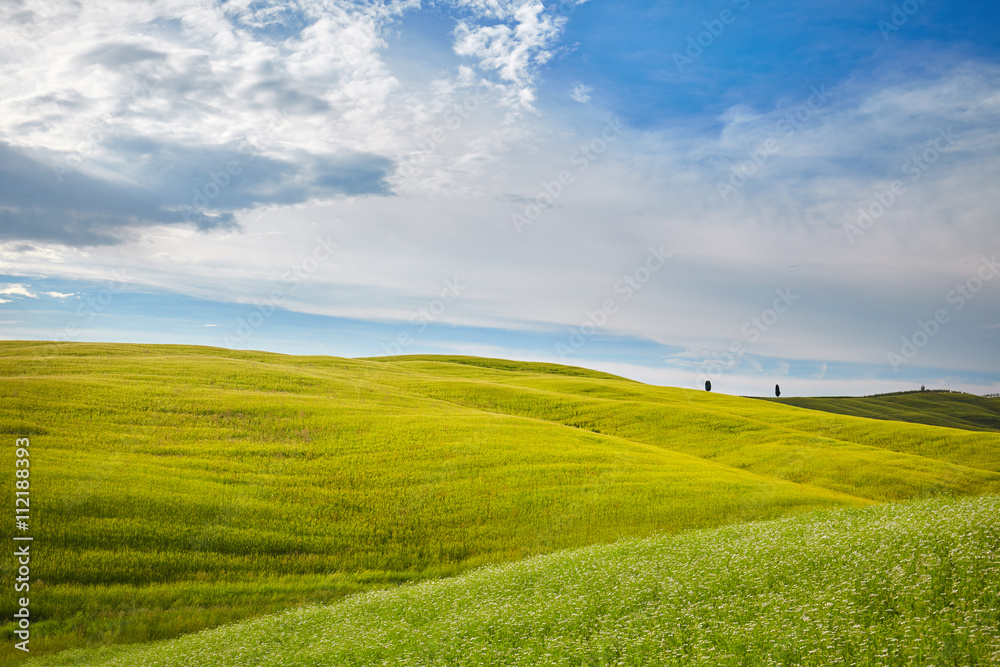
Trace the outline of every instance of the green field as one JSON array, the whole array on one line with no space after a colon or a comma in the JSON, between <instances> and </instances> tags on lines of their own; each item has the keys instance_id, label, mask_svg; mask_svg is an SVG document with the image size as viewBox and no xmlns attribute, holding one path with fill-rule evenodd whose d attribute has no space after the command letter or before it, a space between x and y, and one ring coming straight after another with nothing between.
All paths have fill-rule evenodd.
<instances>
[{"instance_id":1,"label":"green field","mask_svg":"<svg viewBox=\"0 0 1000 667\"><path fill-rule=\"evenodd\" d=\"M482 569L450 579L355 596L338 604L311 606L154 645L74 652L34 663L41 667L277 667L327 665L733 665L987 665L1000 663L1000 497L989 496L975 499L931 500L872 508L818 512L775 520L585 548Z\"/></svg>"},{"instance_id":2,"label":"green field","mask_svg":"<svg viewBox=\"0 0 1000 667\"><path fill-rule=\"evenodd\" d=\"M946 391L916 391L867 397L797 398L772 398L764 399L790 405L827 412L879 419L884 419L958 428L971 430L1000 431L1000 397L988 398Z\"/></svg>"},{"instance_id":3,"label":"green field","mask_svg":"<svg viewBox=\"0 0 1000 667\"><path fill-rule=\"evenodd\" d=\"M976 496L1000 492L1000 433L867 419L703 392L651 386L584 369L463 357L397 357L369 360L293 356L198 347L0 342L0 432L12 478L15 437L31 437L33 655L79 646L154 641L311 602L333 602L351 593L459 573L484 564L508 562L560 550L840 507L941 496ZM12 646L13 599L3 596L3 664L23 658ZM3 483L3 502L14 507L12 484ZM2 558L5 576L14 572L9 549ZM4 524L8 544L14 525Z\"/></svg>"}]
</instances>

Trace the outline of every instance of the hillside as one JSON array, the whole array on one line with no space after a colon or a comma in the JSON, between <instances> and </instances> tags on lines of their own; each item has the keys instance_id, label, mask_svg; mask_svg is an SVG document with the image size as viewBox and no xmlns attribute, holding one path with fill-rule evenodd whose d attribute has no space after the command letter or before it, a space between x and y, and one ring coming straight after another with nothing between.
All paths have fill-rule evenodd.
<instances>
[{"instance_id":1,"label":"hillside","mask_svg":"<svg viewBox=\"0 0 1000 667\"><path fill-rule=\"evenodd\" d=\"M479 570L451 579L356 596L334 605L307 607L158 644L65 654L35 663L38 667L216 667L288 667L320 665L707 665L895 665L998 664L1000 655L1000 497L990 496L971 500L936 500L863 509L824 511L777 520L585 548Z\"/></svg>"},{"instance_id":2,"label":"hillside","mask_svg":"<svg viewBox=\"0 0 1000 667\"><path fill-rule=\"evenodd\" d=\"M1000 398L987 398L966 394L943 391L923 391L860 397L780 398L769 398L765 400L826 412L870 418L900 421L972 430L991 431L1000 431Z\"/></svg>"},{"instance_id":3,"label":"hillside","mask_svg":"<svg viewBox=\"0 0 1000 667\"><path fill-rule=\"evenodd\" d=\"M570 377L537 372L535 364L522 364L519 370L490 370L451 358L431 357L388 357L376 361L409 373L400 375L396 383L412 392L491 413L526 417L682 452L734 468L838 491L873 500L903 500L935 491L975 493L993 491L1000 472L1000 438L997 434L864 419L774 405L762 401L666 387L656 387L619 379Z\"/></svg>"},{"instance_id":4,"label":"hillside","mask_svg":"<svg viewBox=\"0 0 1000 667\"><path fill-rule=\"evenodd\" d=\"M564 549L823 509L939 495L975 495L1000 492L1000 435L828 414L762 401L647 385L584 369L463 357L396 357L373 360L303 357L199 347L1 342L0 430L9 440L29 436L32 443L32 533L45 554L33 566L33 654L92 643L147 642L309 602L333 601L347 594ZM3 485L3 501L14 507L12 487ZM8 640L0 659L17 660ZM11 619L13 601L4 597L3 616Z\"/></svg>"}]
</instances>

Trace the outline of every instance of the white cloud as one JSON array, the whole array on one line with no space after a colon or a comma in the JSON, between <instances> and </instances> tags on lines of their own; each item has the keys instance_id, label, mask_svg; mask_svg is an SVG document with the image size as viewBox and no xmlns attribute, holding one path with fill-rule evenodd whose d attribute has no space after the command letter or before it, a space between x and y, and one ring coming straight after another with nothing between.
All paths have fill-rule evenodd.
<instances>
[{"instance_id":1,"label":"white cloud","mask_svg":"<svg viewBox=\"0 0 1000 667\"><path fill-rule=\"evenodd\" d=\"M514 111L533 110L534 92L538 68L546 63L553 55L552 48L566 21L564 17L553 16L544 13L544 5L536 0L516 5L508 2L505 10L496 2L494 12L502 10L502 16L514 24L475 25L465 21L460 22L454 31L455 39L454 50L458 55L477 59L482 70L495 73L508 85L503 101Z\"/></svg>"},{"instance_id":2,"label":"white cloud","mask_svg":"<svg viewBox=\"0 0 1000 667\"><path fill-rule=\"evenodd\" d=\"M0 53L0 77L6 91L0 102L0 142L27 148L53 170L50 187L58 188L65 173L78 171L122 186L152 188L157 175L168 174L176 184L188 179L196 186L218 167L218 149L250 140L256 156L300 165L304 155L371 154L407 167L388 178L400 194L439 196L477 191L476 179L527 133L517 119L534 104L539 68L548 61L566 19L546 12L543 3L506 0L453 1L469 12L454 33L454 51L472 62L459 62L428 85L399 78L386 63L387 35L419 1L358 3L347 0L307 0L289 5L193 0L54 4L38 0L25 0L20 11L10 4L0 8L0 43L12 45ZM183 147L201 160L180 165L193 173L177 174L170 146ZM113 236L77 232L77 242L106 242ZM471 101L476 107L457 116L453 109ZM192 199L190 184L178 206ZM287 183L283 189L294 192L297 183Z\"/></svg>"},{"instance_id":3,"label":"white cloud","mask_svg":"<svg viewBox=\"0 0 1000 667\"><path fill-rule=\"evenodd\" d=\"M19 46L4 54L0 74L9 91L0 102L0 137L19 145L41 146L60 151L79 149L82 159L97 161L105 155L107 140L113 136L155 136L158 140L210 145L234 141L245 135L267 133L269 118L276 111L296 118L265 144L270 153L315 146L315 128L335 118L338 132L327 139L329 149L378 150L386 137L377 128L388 96L398 84L378 55L385 45L380 31L405 5L361 5L345 2L306 2L301 4L303 25L286 40L276 42L257 32L273 23L276 4L252 12L236 3L130 2L111 0L100 5L80 4L25 3L44 38L27 44L16 21L4 21L3 40ZM162 28L177 20L176 28Z\"/></svg>"},{"instance_id":4,"label":"white cloud","mask_svg":"<svg viewBox=\"0 0 1000 667\"><path fill-rule=\"evenodd\" d=\"M62 299L68 298L76 295L73 293L63 293L54 291L42 292L44 294L53 298Z\"/></svg>"},{"instance_id":5,"label":"white cloud","mask_svg":"<svg viewBox=\"0 0 1000 667\"><path fill-rule=\"evenodd\" d=\"M21 283L9 283L3 286L0 286L0 294L5 295L21 296L31 298L38 298L37 294L28 289L29 286Z\"/></svg>"}]
</instances>

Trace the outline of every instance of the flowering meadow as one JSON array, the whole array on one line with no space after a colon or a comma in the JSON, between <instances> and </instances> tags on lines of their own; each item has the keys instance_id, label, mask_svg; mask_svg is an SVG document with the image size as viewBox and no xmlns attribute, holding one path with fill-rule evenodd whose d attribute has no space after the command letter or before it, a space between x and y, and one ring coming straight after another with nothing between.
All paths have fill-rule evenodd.
<instances>
[{"instance_id":1,"label":"flowering meadow","mask_svg":"<svg viewBox=\"0 0 1000 667\"><path fill-rule=\"evenodd\" d=\"M279 667L329 665L712 665L988 665L1000 663L1000 497L986 496L973 499L939 499L865 508L820 511L778 519L565 551L506 565L487 567L453 578L357 595L331 605L314 605L157 644L74 652L30 663L32 667Z\"/></svg>"}]
</instances>

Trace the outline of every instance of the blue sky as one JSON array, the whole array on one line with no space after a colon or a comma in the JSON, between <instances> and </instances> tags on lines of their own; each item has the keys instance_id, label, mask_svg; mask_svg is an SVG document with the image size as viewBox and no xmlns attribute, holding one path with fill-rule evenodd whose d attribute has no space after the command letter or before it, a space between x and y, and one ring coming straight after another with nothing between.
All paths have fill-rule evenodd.
<instances>
[{"instance_id":1,"label":"blue sky","mask_svg":"<svg viewBox=\"0 0 1000 667\"><path fill-rule=\"evenodd\" d=\"M182 343L356 357L398 353L458 353L581 364L650 382L742 394L767 394L779 382L785 395L864 394L927 386L995 393L1000 385L1000 280L994 280L1000 203L1000 10L994 3L888 2L789 3L772 1L650 2L483 0L361 2L310 0L292 2L165 0L58 6L25 0L0 7L0 78L6 92L0 103L0 338Z\"/></svg>"}]
</instances>

